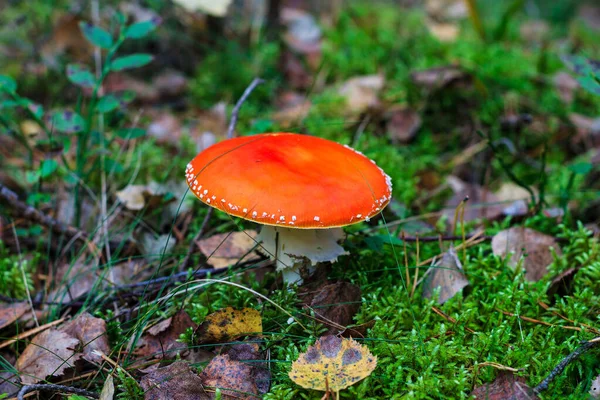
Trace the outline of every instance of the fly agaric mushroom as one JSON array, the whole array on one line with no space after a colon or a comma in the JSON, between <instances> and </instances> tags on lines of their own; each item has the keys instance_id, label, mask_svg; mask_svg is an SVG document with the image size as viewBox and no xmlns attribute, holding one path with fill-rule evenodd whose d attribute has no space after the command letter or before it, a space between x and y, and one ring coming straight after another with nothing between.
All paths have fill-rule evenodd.
<instances>
[{"instance_id":1,"label":"fly agaric mushroom","mask_svg":"<svg viewBox=\"0 0 600 400\"><path fill-rule=\"evenodd\" d=\"M191 190L202 202L229 214L264 225L258 238L265 253L276 259L277 269L283 271L284 282L302 282L301 273L302 266L311 269L317 262L332 262L345 252L338 242L344 236L341 227L368 220L381 211L390 201L392 188L390 177L370 159L350 147L316 137L290 133L268 133L225 140L210 147L198 154L186 167L186 179Z\"/></svg>"}]
</instances>

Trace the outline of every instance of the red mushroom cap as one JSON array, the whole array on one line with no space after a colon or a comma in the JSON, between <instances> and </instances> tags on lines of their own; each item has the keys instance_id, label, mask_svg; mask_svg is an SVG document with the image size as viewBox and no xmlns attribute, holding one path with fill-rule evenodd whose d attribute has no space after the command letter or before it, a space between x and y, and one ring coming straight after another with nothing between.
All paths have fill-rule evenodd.
<instances>
[{"instance_id":1,"label":"red mushroom cap","mask_svg":"<svg viewBox=\"0 0 600 400\"><path fill-rule=\"evenodd\" d=\"M229 214L262 224L307 229L339 227L367 220L382 210L391 198L391 179L373 161L349 147L327 140L311 136L289 133L268 133L225 140L210 147L200 153L186 166L186 178L191 191L203 202Z\"/></svg>"}]
</instances>

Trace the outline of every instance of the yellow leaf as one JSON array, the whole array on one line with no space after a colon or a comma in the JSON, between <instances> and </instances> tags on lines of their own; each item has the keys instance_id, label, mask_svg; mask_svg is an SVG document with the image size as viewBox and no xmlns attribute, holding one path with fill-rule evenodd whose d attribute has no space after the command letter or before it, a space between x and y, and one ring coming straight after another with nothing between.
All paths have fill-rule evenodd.
<instances>
[{"instance_id":1,"label":"yellow leaf","mask_svg":"<svg viewBox=\"0 0 600 400\"><path fill-rule=\"evenodd\" d=\"M208 315L203 323L197 329L196 334L198 338L197 342L202 343L215 343L227 341L241 336L250 335L258 335L262 334L262 319L258 311L250 308L244 308L240 310L236 310L231 307L227 307Z\"/></svg>"},{"instance_id":2,"label":"yellow leaf","mask_svg":"<svg viewBox=\"0 0 600 400\"><path fill-rule=\"evenodd\" d=\"M329 390L335 392L348 387L370 375L377 365L377 358L370 353L368 348L351 339L339 338L335 336L323 336L293 363L289 376L293 381L304 388L325 391Z\"/></svg>"}]
</instances>

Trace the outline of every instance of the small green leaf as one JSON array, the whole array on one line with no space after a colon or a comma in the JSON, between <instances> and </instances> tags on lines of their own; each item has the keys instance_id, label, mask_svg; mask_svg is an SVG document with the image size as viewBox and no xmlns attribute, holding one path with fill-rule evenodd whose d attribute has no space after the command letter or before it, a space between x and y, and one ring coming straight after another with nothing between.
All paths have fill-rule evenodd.
<instances>
[{"instance_id":1,"label":"small green leaf","mask_svg":"<svg viewBox=\"0 0 600 400\"><path fill-rule=\"evenodd\" d=\"M51 175L56 171L58 167L58 163L53 159L45 159L47 160L43 160L41 164L39 169L39 173L42 178L46 178Z\"/></svg>"},{"instance_id":2,"label":"small green leaf","mask_svg":"<svg viewBox=\"0 0 600 400\"><path fill-rule=\"evenodd\" d=\"M107 113L113 111L118 108L121 104L121 100L112 94L107 94L99 100L96 106L96 111L99 113Z\"/></svg>"},{"instance_id":3,"label":"small green leaf","mask_svg":"<svg viewBox=\"0 0 600 400\"><path fill-rule=\"evenodd\" d=\"M153 60L153 56L149 54L143 54L134 54L122 57L117 58L111 62L110 69L113 71L119 71L127 69L138 68L146 65Z\"/></svg>"},{"instance_id":4,"label":"small green leaf","mask_svg":"<svg viewBox=\"0 0 600 400\"><path fill-rule=\"evenodd\" d=\"M20 102L12 100L3 100L5 101L0 101L0 109L2 109L13 108L21 105Z\"/></svg>"},{"instance_id":5,"label":"small green leaf","mask_svg":"<svg viewBox=\"0 0 600 400\"><path fill-rule=\"evenodd\" d=\"M85 122L82 116L72 111L68 110L59 110L52 113L49 124L50 129L55 130L59 132L66 133L76 133L81 131L85 129Z\"/></svg>"},{"instance_id":6,"label":"small green leaf","mask_svg":"<svg viewBox=\"0 0 600 400\"><path fill-rule=\"evenodd\" d=\"M584 175L588 173L592 170L593 165L591 163L587 162L581 162L570 165L568 168L571 171L576 174Z\"/></svg>"},{"instance_id":7,"label":"small green leaf","mask_svg":"<svg viewBox=\"0 0 600 400\"><path fill-rule=\"evenodd\" d=\"M150 20L135 23L126 28L125 33L125 37L131 39L137 39L142 38L146 36L151 32L155 30L161 22L161 18L157 17Z\"/></svg>"},{"instance_id":8,"label":"small green leaf","mask_svg":"<svg viewBox=\"0 0 600 400\"><path fill-rule=\"evenodd\" d=\"M33 184L39 181L40 177L40 175L39 171L26 171L25 178L27 183L32 184Z\"/></svg>"},{"instance_id":9,"label":"small green leaf","mask_svg":"<svg viewBox=\"0 0 600 400\"><path fill-rule=\"evenodd\" d=\"M67 78L74 84L84 88L93 88L96 82L95 77L92 72L85 67L78 64L69 64L67 67Z\"/></svg>"},{"instance_id":10,"label":"small green leaf","mask_svg":"<svg viewBox=\"0 0 600 400\"><path fill-rule=\"evenodd\" d=\"M108 49L112 47L113 43L112 36L108 32L101 28L93 25L87 22L82 21L79 25L86 39L94 45L104 49Z\"/></svg>"},{"instance_id":11,"label":"small green leaf","mask_svg":"<svg viewBox=\"0 0 600 400\"><path fill-rule=\"evenodd\" d=\"M381 252L383 250L384 244L397 245L401 245L403 244L402 240L394 236L382 234L378 235L368 236L364 238L365 243L369 249L377 252Z\"/></svg>"},{"instance_id":12,"label":"small green leaf","mask_svg":"<svg viewBox=\"0 0 600 400\"><path fill-rule=\"evenodd\" d=\"M577 79L581 86L586 90L591 93L596 95L600 95L600 82L590 76L582 76Z\"/></svg>"},{"instance_id":13,"label":"small green leaf","mask_svg":"<svg viewBox=\"0 0 600 400\"><path fill-rule=\"evenodd\" d=\"M30 111L36 118L41 119L44 114L44 110L42 106L40 104L32 102L33 101L28 101L26 105L26 106Z\"/></svg>"},{"instance_id":14,"label":"small green leaf","mask_svg":"<svg viewBox=\"0 0 600 400\"><path fill-rule=\"evenodd\" d=\"M123 128L125 129L120 129L116 131L116 135L121 138L124 139L135 139L143 136L147 133L144 129L140 128Z\"/></svg>"},{"instance_id":15,"label":"small green leaf","mask_svg":"<svg viewBox=\"0 0 600 400\"><path fill-rule=\"evenodd\" d=\"M13 93L17 90L17 85L15 81L10 77L5 75L0 75L0 90L9 92Z\"/></svg>"}]
</instances>

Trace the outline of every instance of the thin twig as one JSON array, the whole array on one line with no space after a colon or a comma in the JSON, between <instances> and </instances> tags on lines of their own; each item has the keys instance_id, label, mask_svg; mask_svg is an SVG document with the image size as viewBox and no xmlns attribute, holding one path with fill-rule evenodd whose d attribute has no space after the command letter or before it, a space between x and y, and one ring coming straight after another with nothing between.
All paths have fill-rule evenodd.
<instances>
[{"instance_id":1,"label":"thin twig","mask_svg":"<svg viewBox=\"0 0 600 400\"><path fill-rule=\"evenodd\" d=\"M265 82L262 78L255 78L246 89L234 107L231 114L230 121L227 132L227 139L233 138L235 127L237 123L238 115L242 105L247 99L253 90L260 84Z\"/></svg>"},{"instance_id":2,"label":"thin twig","mask_svg":"<svg viewBox=\"0 0 600 400\"><path fill-rule=\"evenodd\" d=\"M97 399L100 396L96 393L83 389L72 387L60 385L52 384L33 384L31 385L26 385L22 387L18 394L18 400L24 400L27 393L35 391L48 391L68 393L72 393L80 395Z\"/></svg>"},{"instance_id":3,"label":"thin twig","mask_svg":"<svg viewBox=\"0 0 600 400\"><path fill-rule=\"evenodd\" d=\"M70 237L78 236L80 240L85 242L88 237L86 233L74 227L65 224L36 209L19 200L18 195L0 183L0 200L2 200L21 217L35 223L38 223L50 229L55 233L62 235L66 235Z\"/></svg>"},{"instance_id":4,"label":"thin twig","mask_svg":"<svg viewBox=\"0 0 600 400\"><path fill-rule=\"evenodd\" d=\"M550 373L541 383L534 388L534 392L538 394L543 391L547 390L549 385L557 376L561 374L568 365L570 363L578 358L583 354L594 347L600 345L600 337L598 337L589 341L585 342L578 348L563 359Z\"/></svg>"}]
</instances>

